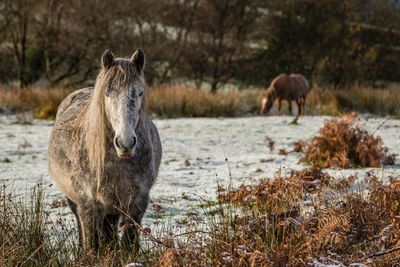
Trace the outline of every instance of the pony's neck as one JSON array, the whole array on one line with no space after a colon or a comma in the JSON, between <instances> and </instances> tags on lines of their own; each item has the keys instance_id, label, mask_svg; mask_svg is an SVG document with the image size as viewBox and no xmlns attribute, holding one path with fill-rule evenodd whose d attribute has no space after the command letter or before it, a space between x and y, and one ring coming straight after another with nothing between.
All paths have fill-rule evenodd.
<instances>
[{"instance_id":1,"label":"pony's neck","mask_svg":"<svg viewBox=\"0 0 400 267\"><path fill-rule=\"evenodd\" d=\"M276 92L276 88L274 86L270 86L267 91L267 94L271 96L272 101L276 99L276 94L277 96Z\"/></svg>"}]
</instances>

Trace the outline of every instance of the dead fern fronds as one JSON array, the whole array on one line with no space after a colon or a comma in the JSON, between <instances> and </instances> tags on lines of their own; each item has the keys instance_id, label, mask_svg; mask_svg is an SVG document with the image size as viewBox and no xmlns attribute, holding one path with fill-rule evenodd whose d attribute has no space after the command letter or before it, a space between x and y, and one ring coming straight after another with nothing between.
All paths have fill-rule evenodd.
<instances>
[{"instance_id":1,"label":"dead fern fronds","mask_svg":"<svg viewBox=\"0 0 400 267\"><path fill-rule=\"evenodd\" d=\"M326 120L323 127L319 130L318 134L309 141L304 155L300 161L308 162L323 167L339 167L343 168L366 167L380 167L385 164L394 164L394 156L389 154L388 148L384 147L381 138L372 136L358 125L354 117L349 118Z\"/></svg>"},{"instance_id":2,"label":"dead fern fronds","mask_svg":"<svg viewBox=\"0 0 400 267\"><path fill-rule=\"evenodd\" d=\"M265 142L271 153L274 150L275 146L275 141L273 140L268 136L265 137Z\"/></svg>"},{"instance_id":3,"label":"dead fern fronds","mask_svg":"<svg viewBox=\"0 0 400 267\"><path fill-rule=\"evenodd\" d=\"M292 152L303 152L306 144L307 143L301 140L300 140L295 142L291 145L293 145L293 149Z\"/></svg>"},{"instance_id":4,"label":"dead fern fronds","mask_svg":"<svg viewBox=\"0 0 400 267\"><path fill-rule=\"evenodd\" d=\"M341 249L345 248L348 244L348 235L350 231L351 225L351 219L349 213L339 214L340 211L330 210L325 213L319 214L318 225L316 231L310 238L308 241L312 245L315 250L334 249Z\"/></svg>"},{"instance_id":5,"label":"dead fern fronds","mask_svg":"<svg viewBox=\"0 0 400 267\"><path fill-rule=\"evenodd\" d=\"M367 259L364 263L373 266L383 267L388 266L398 266L400 263L400 247L395 247L390 249L376 253L367 257Z\"/></svg>"}]
</instances>

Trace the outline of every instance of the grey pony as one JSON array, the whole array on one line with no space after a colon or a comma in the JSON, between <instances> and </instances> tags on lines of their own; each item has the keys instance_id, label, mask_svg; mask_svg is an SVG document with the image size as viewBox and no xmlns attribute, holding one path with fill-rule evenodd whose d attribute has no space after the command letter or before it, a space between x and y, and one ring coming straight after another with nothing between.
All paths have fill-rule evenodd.
<instances>
[{"instance_id":1,"label":"grey pony","mask_svg":"<svg viewBox=\"0 0 400 267\"><path fill-rule=\"evenodd\" d=\"M139 230L141 222L149 201L149 192L158 174L162 153L161 143L157 129L145 111L146 87L143 73L145 62L145 54L139 49L129 58L117 58L107 49L103 54L101 60L101 69L96 79L94 87L77 90L66 97L59 106L49 142L48 160L50 174L60 189L66 196L70 207L78 222L79 242L83 247L98 249L100 240L107 244L118 235L118 230L122 230L122 243L138 250Z\"/></svg>"}]
</instances>

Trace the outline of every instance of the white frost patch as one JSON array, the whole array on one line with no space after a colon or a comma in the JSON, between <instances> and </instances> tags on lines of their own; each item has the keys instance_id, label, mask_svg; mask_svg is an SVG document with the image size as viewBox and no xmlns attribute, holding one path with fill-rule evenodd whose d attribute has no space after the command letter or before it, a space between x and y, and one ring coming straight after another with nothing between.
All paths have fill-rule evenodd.
<instances>
[{"instance_id":1,"label":"white frost patch","mask_svg":"<svg viewBox=\"0 0 400 267\"><path fill-rule=\"evenodd\" d=\"M323 116L311 116L301 117L298 125L289 125L294 117L282 116L267 116L265 117L235 118L208 118L155 120L162 140L163 148L163 157L157 181L151 192L152 203L150 205L144 221L144 225L151 225L161 219L167 219L173 222L185 216L197 207L199 199L215 199L217 183L227 187L231 181L235 185L255 179L270 177L279 169L284 174L294 169L299 170L306 166L298 163L301 153L289 153L285 155L279 155L279 149L284 148L288 153L293 149L292 142L306 140L314 135L329 117ZM30 125L11 124L9 117L0 117L0 183L10 184L22 192L31 187L42 177L45 184L51 183L47 169L47 145L51 129L51 123L43 121L35 121ZM400 120L389 120L375 134L380 135L391 153L399 153L400 143ZM396 165L373 169L329 170L329 174L339 177L355 174L361 177L367 171L373 171L379 176L400 175L399 159ZM383 122L384 118L363 119L366 128L372 133ZM47 195L54 199L61 199L63 195L54 187L50 187ZM274 151L270 151L265 141L267 136L276 142Z\"/></svg>"}]
</instances>

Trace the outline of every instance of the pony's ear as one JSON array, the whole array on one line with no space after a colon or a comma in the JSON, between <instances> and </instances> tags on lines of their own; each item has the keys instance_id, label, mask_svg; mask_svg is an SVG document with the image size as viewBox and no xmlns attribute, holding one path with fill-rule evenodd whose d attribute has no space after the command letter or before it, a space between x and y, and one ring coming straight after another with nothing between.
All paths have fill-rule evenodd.
<instances>
[{"instance_id":1,"label":"pony's ear","mask_svg":"<svg viewBox=\"0 0 400 267\"><path fill-rule=\"evenodd\" d=\"M101 60L101 64L103 69L108 69L113 65L115 57L113 53L108 49L103 52Z\"/></svg>"},{"instance_id":2,"label":"pony's ear","mask_svg":"<svg viewBox=\"0 0 400 267\"><path fill-rule=\"evenodd\" d=\"M139 72L142 72L144 68L145 64L145 56L142 50L141 49L137 49L134 53L131 58L132 63L134 64Z\"/></svg>"}]
</instances>

